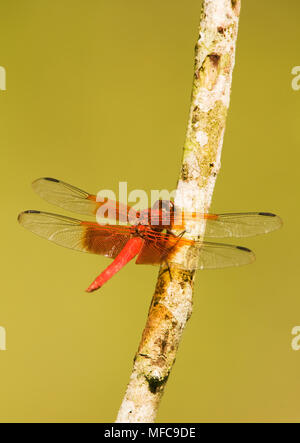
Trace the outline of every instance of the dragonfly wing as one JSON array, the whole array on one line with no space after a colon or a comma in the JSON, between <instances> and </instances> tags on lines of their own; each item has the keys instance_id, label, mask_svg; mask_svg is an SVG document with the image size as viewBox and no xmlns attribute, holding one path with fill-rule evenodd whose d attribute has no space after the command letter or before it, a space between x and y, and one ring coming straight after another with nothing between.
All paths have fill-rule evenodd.
<instances>
[{"instance_id":1,"label":"dragonfly wing","mask_svg":"<svg viewBox=\"0 0 300 443\"><path fill-rule=\"evenodd\" d=\"M219 243L203 242L196 242L183 238L174 236L170 234L158 233L149 229L146 234L144 244L136 262L138 264L148 264L159 265L165 262L172 263L182 269L194 270L197 269L212 269L229 267L245 265L254 262L255 256L253 252L247 248L238 246Z\"/></svg>"},{"instance_id":2,"label":"dragonfly wing","mask_svg":"<svg viewBox=\"0 0 300 443\"><path fill-rule=\"evenodd\" d=\"M168 258L174 249L176 245L181 239L178 238L169 234L159 233L149 229L144 239L144 244L140 252L136 261L136 264L144 264L159 265L168 260Z\"/></svg>"},{"instance_id":3,"label":"dragonfly wing","mask_svg":"<svg viewBox=\"0 0 300 443\"><path fill-rule=\"evenodd\" d=\"M205 236L208 237L220 238L231 237L248 237L268 233L280 228L282 225L282 220L276 214L260 212L254 212L250 213L233 213L214 215L206 215L206 227Z\"/></svg>"},{"instance_id":4,"label":"dragonfly wing","mask_svg":"<svg viewBox=\"0 0 300 443\"><path fill-rule=\"evenodd\" d=\"M195 242L194 244L186 248L186 250L180 255L171 251L168 261L175 264L181 268L190 270L199 269L213 269L240 266L255 262L255 256L253 252L247 248L238 246L219 243L205 242ZM176 248L176 252L180 246L180 242ZM188 245L184 244L182 245L186 247Z\"/></svg>"},{"instance_id":5,"label":"dragonfly wing","mask_svg":"<svg viewBox=\"0 0 300 443\"><path fill-rule=\"evenodd\" d=\"M95 216L99 208L104 204L107 209L105 216L113 215L111 218L119 220L121 215L123 221L127 216L130 209L133 210L128 206L112 200L107 199L103 202L97 202L97 197L71 185L59 180L51 178L42 178L33 182L32 187L38 195L50 203L69 211L81 214Z\"/></svg>"},{"instance_id":6,"label":"dragonfly wing","mask_svg":"<svg viewBox=\"0 0 300 443\"><path fill-rule=\"evenodd\" d=\"M88 252L105 256L111 258L115 258L127 243L131 236L130 228L126 226L122 226L100 225L96 223L85 222L71 218L49 213L34 211L27 211L20 214L18 220L21 225L34 233L59 245L82 252Z\"/></svg>"}]
</instances>

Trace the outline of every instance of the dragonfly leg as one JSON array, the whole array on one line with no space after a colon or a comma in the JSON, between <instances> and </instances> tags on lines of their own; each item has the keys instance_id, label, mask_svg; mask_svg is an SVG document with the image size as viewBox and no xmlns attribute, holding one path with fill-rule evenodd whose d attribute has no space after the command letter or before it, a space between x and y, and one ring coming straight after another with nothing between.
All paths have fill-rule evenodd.
<instances>
[{"instance_id":1,"label":"dragonfly leg","mask_svg":"<svg viewBox=\"0 0 300 443\"><path fill-rule=\"evenodd\" d=\"M164 262L166 266L165 270L164 268L163 270L160 274L161 277L165 272L168 272L170 277L170 281L172 281L172 276L170 267L168 261L164 261Z\"/></svg>"},{"instance_id":2,"label":"dragonfly leg","mask_svg":"<svg viewBox=\"0 0 300 443\"><path fill-rule=\"evenodd\" d=\"M174 234L171 230L167 230L167 234L168 234L179 239L183 237L183 236L186 232L186 230L185 230L178 235Z\"/></svg>"},{"instance_id":3,"label":"dragonfly leg","mask_svg":"<svg viewBox=\"0 0 300 443\"><path fill-rule=\"evenodd\" d=\"M166 261L167 268L169 273L170 279L171 282L172 280L172 276L170 267L168 261Z\"/></svg>"}]
</instances>

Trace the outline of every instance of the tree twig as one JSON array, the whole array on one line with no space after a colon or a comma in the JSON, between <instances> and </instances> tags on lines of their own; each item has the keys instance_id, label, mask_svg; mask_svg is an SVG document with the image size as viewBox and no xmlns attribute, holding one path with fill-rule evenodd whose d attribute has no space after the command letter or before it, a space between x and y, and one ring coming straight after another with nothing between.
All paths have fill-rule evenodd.
<instances>
[{"instance_id":1,"label":"tree twig","mask_svg":"<svg viewBox=\"0 0 300 443\"><path fill-rule=\"evenodd\" d=\"M240 0L203 0L199 33L195 51L195 68L190 113L183 157L182 167L178 183L175 204L182 209L188 211L208 212L217 176L220 169L220 161L227 113L229 105L232 76L235 59L235 51L240 11ZM171 267L172 280L163 265L159 274L155 292L150 307L147 321L135 359L132 374L116 422L145 422L154 422L163 392L175 359L181 337L187 322L191 315L195 272ZM189 237L193 239L202 238L205 230L205 225L191 220L188 227Z\"/></svg>"}]
</instances>

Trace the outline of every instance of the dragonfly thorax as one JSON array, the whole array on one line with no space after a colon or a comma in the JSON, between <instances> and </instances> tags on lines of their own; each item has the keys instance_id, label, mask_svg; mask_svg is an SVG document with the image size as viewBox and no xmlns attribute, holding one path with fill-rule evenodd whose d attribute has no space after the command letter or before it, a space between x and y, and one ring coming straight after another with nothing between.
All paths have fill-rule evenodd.
<instances>
[{"instance_id":1,"label":"dragonfly thorax","mask_svg":"<svg viewBox=\"0 0 300 443\"><path fill-rule=\"evenodd\" d=\"M138 224L133 226L132 227L132 235L138 237L145 238L149 236L149 231L151 231L152 230L150 226L142 224Z\"/></svg>"}]
</instances>

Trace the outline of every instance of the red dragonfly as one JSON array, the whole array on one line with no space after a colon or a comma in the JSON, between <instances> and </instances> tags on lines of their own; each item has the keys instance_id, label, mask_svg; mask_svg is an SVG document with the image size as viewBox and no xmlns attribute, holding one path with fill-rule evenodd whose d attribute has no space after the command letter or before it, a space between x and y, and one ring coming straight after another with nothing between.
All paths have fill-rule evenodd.
<instances>
[{"instance_id":1,"label":"red dragonfly","mask_svg":"<svg viewBox=\"0 0 300 443\"><path fill-rule=\"evenodd\" d=\"M266 212L235 213L219 214L180 213L171 201L159 200L152 208L141 211L136 211L131 207L124 204L107 199L103 202L99 202L95 196L59 180L51 178L37 179L33 184L33 189L45 200L66 210L90 216L96 216L98 210L105 204L109 214L110 207L116 209L114 216L116 220L128 220L130 214L134 214L137 221L133 224L123 225L101 224L94 222L84 221L50 213L30 210L20 214L18 220L20 224L34 233L55 243L75 250L102 255L113 259L112 263L102 272L88 288L86 292L92 292L98 289L137 255L136 264L144 264L159 265L163 263L174 264L183 269L210 269L249 264L255 260L254 253L246 247L204 241L196 242L183 237L184 232L177 237L172 231L184 227L186 220L204 219L206 223L205 237L246 237L270 232L282 226L282 220L274 214ZM187 257L184 264L176 252L187 246Z\"/></svg>"}]
</instances>

